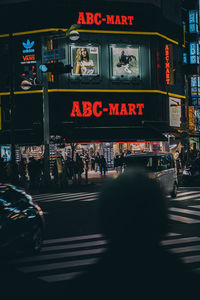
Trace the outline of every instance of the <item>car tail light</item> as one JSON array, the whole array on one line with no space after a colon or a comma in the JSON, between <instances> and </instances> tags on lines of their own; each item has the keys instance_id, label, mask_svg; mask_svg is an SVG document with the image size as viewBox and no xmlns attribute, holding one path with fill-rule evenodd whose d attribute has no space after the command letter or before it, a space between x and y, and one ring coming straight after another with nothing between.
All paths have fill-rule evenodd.
<instances>
[{"instance_id":1,"label":"car tail light","mask_svg":"<svg viewBox=\"0 0 200 300\"><path fill-rule=\"evenodd\" d=\"M42 210L38 204L34 201L33 202L33 203L37 209L39 213L39 215L42 215L40 216L44 215L44 214Z\"/></svg>"}]
</instances>

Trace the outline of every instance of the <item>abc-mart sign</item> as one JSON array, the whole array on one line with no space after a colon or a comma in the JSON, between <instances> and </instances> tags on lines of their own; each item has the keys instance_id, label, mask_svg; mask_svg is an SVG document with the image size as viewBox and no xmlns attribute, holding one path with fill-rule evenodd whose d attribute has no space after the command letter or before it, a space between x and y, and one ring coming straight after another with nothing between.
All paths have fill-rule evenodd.
<instances>
[{"instance_id":1,"label":"abc-mart sign","mask_svg":"<svg viewBox=\"0 0 200 300\"><path fill-rule=\"evenodd\" d=\"M103 15L102 13L98 12L94 13L90 12L80 12L79 11L78 16L77 24L82 25L96 25L98 26L102 24L113 25L123 25L132 26L134 22L134 16L128 15L113 15L107 14Z\"/></svg>"}]
</instances>

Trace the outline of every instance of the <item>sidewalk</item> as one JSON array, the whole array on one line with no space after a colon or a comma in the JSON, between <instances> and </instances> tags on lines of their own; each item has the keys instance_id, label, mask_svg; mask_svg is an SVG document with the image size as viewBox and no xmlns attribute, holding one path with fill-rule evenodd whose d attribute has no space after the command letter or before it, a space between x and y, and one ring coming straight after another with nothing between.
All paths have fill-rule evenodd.
<instances>
[{"instance_id":1,"label":"sidewalk","mask_svg":"<svg viewBox=\"0 0 200 300\"><path fill-rule=\"evenodd\" d=\"M88 173L88 182L86 182L85 175L83 172L82 176L82 180L81 184L75 184L69 185L64 188L54 187L56 186L52 183L47 187L42 187L38 190L32 190L28 191L32 194L47 193L56 192L54 193L67 192L72 192L90 190L96 190L101 187L104 182L109 179L114 178L117 174L115 170L109 170L104 177L104 175L101 176L100 172L90 171Z\"/></svg>"}]
</instances>

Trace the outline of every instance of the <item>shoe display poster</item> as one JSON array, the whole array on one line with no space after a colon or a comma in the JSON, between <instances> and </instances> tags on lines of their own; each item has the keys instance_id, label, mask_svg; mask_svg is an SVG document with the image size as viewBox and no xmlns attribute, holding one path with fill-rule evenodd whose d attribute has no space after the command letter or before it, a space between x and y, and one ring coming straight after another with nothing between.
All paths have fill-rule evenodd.
<instances>
[{"instance_id":1,"label":"shoe display poster","mask_svg":"<svg viewBox=\"0 0 200 300\"><path fill-rule=\"evenodd\" d=\"M139 48L137 47L123 47L125 48L112 46L111 48L112 64L113 68L112 73L113 76L122 76L126 77L133 76L135 77L139 76Z\"/></svg>"}]
</instances>

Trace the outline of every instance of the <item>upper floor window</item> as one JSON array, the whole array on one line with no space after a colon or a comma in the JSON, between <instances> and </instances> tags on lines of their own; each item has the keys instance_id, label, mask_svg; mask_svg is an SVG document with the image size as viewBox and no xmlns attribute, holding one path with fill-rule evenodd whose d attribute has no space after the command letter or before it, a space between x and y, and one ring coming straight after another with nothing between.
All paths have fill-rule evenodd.
<instances>
[{"instance_id":1,"label":"upper floor window","mask_svg":"<svg viewBox=\"0 0 200 300\"><path fill-rule=\"evenodd\" d=\"M191 42L190 45L190 64L199 64L199 43L197 42Z\"/></svg>"},{"instance_id":2,"label":"upper floor window","mask_svg":"<svg viewBox=\"0 0 200 300\"><path fill-rule=\"evenodd\" d=\"M190 10L189 13L189 32L192 33L197 33L198 31L198 11L196 10Z\"/></svg>"}]
</instances>

